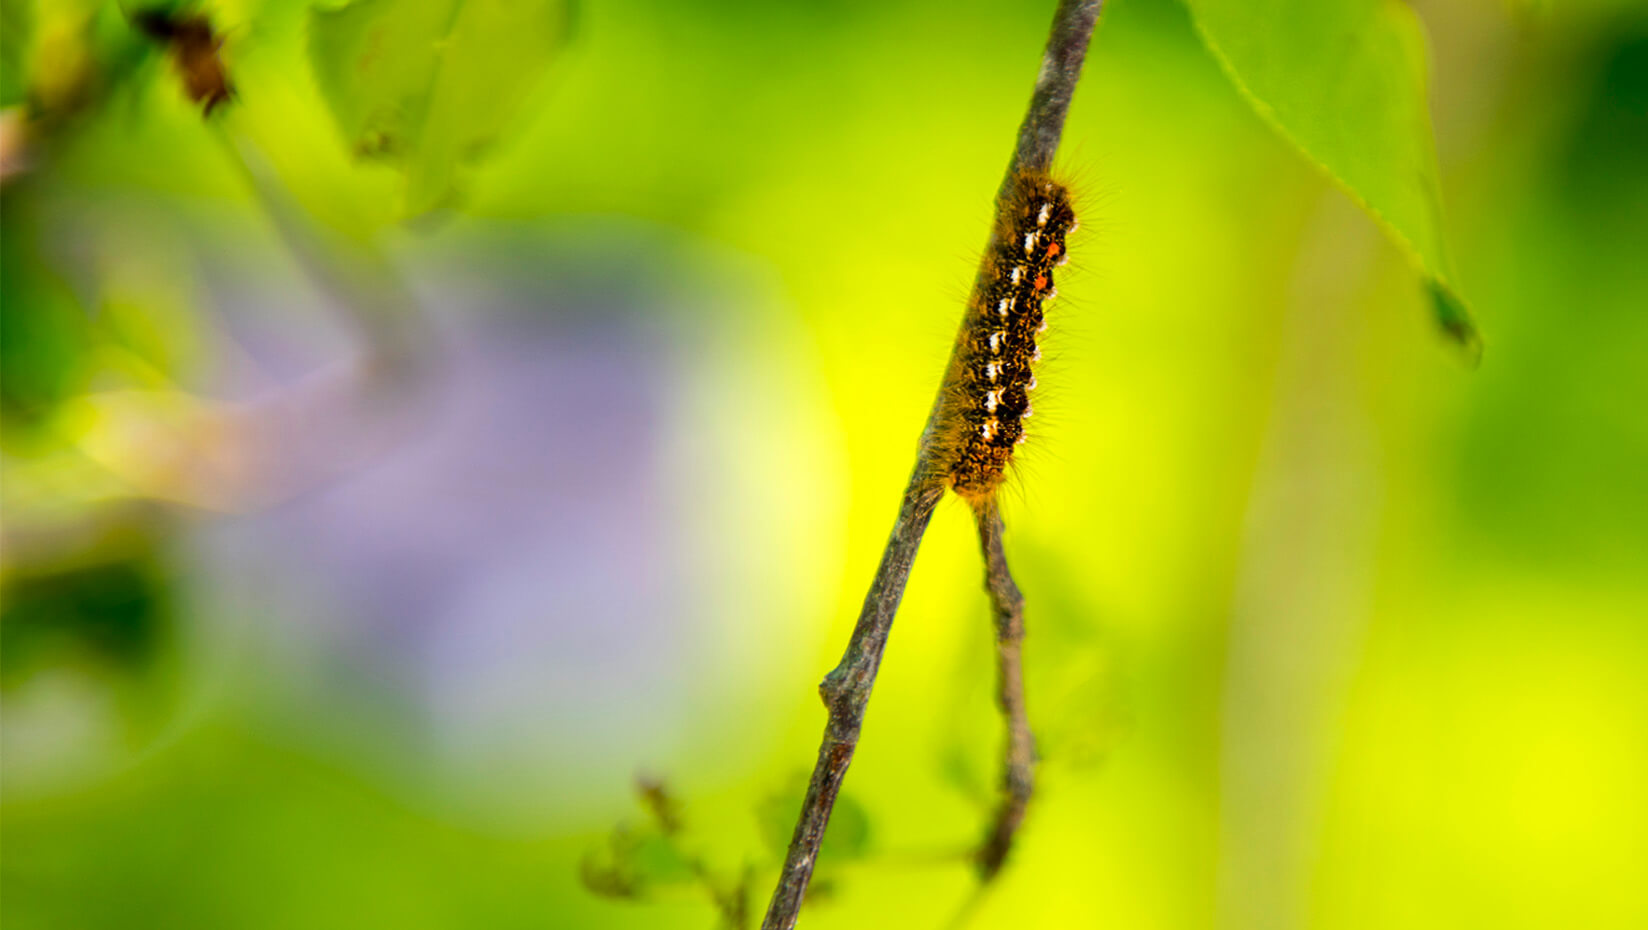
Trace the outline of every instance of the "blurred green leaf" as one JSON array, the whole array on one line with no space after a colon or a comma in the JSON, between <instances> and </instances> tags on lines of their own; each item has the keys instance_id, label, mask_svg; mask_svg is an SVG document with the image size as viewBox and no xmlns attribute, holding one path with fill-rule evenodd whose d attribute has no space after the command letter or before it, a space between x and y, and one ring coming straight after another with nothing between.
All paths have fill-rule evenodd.
<instances>
[{"instance_id":1,"label":"blurred green leaf","mask_svg":"<svg viewBox=\"0 0 1648 930\"><path fill-rule=\"evenodd\" d=\"M1427 102L1427 48L1422 26L1410 7L1396 0L1187 0L1201 37L1254 109L1368 211L1416 264L1424 277L1438 324L1473 357L1480 351L1479 338L1457 286L1442 230L1439 175Z\"/></svg>"},{"instance_id":2,"label":"blurred green leaf","mask_svg":"<svg viewBox=\"0 0 1648 930\"><path fill-rule=\"evenodd\" d=\"M27 91L26 62L34 34L34 4L21 0L0 0L0 106L11 106L23 101Z\"/></svg>"},{"instance_id":3,"label":"blurred green leaf","mask_svg":"<svg viewBox=\"0 0 1648 930\"><path fill-rule=\"evenodd\" d=\"M569 34L569 10L566 0L358 0L338 9L310 9L309 52L315 78L341 131L357 156L392 163L406 173L405 212L412 217L436 207L452 195L462 163L472 161L502 134Z\"/></svg>"},{"instance_id":4,"label":"blurred green leaf","mask_svg":"<svg viewBox=\"0 0 1648 930\"><path fill-rule=\"evenodd\" d=\"M863 806L850 796L841 794L837 799L820 851L820 857L830 857L848 860L862 858L869 850L871 832L869 817Z\"/></svg>"},{"instance_id":5,"label":"blurred green leaf","mask_svg":"<svg viewBox=\"0 0 1648 930\"><path fill-rule=\"evenodd\" d=\"M800 810L801 797L791 792L786 792L768 796L757 806L756 815L761 836L768 849L782 856L787 848Z\"/></svg>"},{"instance_id":6,"label":"blurred green leaf","mask_svg":"<svg viewBox=\"0 0 1648 930\"><path fill-rule=\"evenodd\" d=\"M820 850L820 862L861 859L869 850L871 834L869 816L863 806L849 795L842 794L837 797ZM781 855L788 847L806 790L806 781L798 780L788 791L772 795L759 806L757 813L762 837L770 849Z\"/></svg>"},{"instance_id":7,"label":"blurred green leaf","mask_svg":"<svg viewBox=\"0 0 1648 930\"><path fill-rule=\"evenodd\" d=\"M698 881L700 877L697 870L672 839L652 829L636 830L620 825L611 833L605 847L587 852L580 865L580 880L587 889L599 896L618 899L636 899L657 886L676 885Z\"/></svg>"},{"instance_id":8,"label":"blurred green leaf","mask_svg":"<svg viewBox=\"0 0 1648 930\"><path fill-rule=\"evenodd\" d=\"M638 874L637 857L642 839L626 828L621 826L613 830L604 846L587 851L580 863L579 879L587 890L598 896L615 899L635 899L642 892L642 884Z\"/></svg>"},{"instance_id":9,"label":"blurred green leaf","mask_svg":"<svg viewBox=\"0 0 1648 930\"><path fill-rule=\"evenodd\" d=\"M87 317L71 289L48 270L35 241L38 232L32 217L33 207L24 193L11 192L0 228L0 333L0 410L23 421L40 421L80 386L90 339Z\"/></svg>"},{"instance_id":10,"label":"blurred green leaf","mask_svg":"<svg viewBox=\"0 0 1648 930\"><path fill-rule=\"evenodd\" d=\"M165 580L153 553L140 551L68 570L8 575L0 586L0 685L11 687L24 677L44 668L77 660L91 660L122 672L141 673L155 661L168 634L169 621Z\"/></svg>"},{"instance_id":11,"label":"blurred green leaf","mask_svg":"<svg viewBox=\"0 0 1648 930\"><path fill-rule=\"evenodd\" d=\"M644 887L692 882L698 879L694 869L671 840L663 835L650 831L641 837L633 853L634 872Z\"/></svg>"},{"instance_id":12,"label":"blurred green leaf","mask_svg":"<svg viewBox=\"0 0 1648 930\"><path fill-rule=\"evenodd\" d=\"M992 799L992 794L980 765L970 747L966 746L958 736L945 744L939 758L939 774L943 781L964 797L982 807L988 806Z\"/></svg>"}]
</instances>

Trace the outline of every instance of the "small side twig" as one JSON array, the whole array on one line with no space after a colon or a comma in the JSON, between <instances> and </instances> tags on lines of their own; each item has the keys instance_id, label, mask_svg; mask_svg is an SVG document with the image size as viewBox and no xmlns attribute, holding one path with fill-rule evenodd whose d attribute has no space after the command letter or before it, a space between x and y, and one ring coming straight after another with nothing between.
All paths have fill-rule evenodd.
<instances>
[{"instance_id":1,"label":"small side twig","mask_svg":"<svg viewBox=\"0 0 1648 930\"><path fill-rule=\"evenodd\" d=\"M691 883L705 892L721 917L720 930L746 930L749 924L751 888L756 871L748 863L733 877L717 872L703 855L689 843L682 806L661 779L642 776L635 781L638 800L652 821L651 831L619 825L609 837L606 856L591 849L580 862L580 876L585 888L608 899L635 901L645 899L659 889L685 882L678 874L665 879L643 864L642 852L650 843L659 842L675 860L675 865L691 876Z\"/></svg>"},{"instance_id":2,"label":"small side twig","mask_svg":"<svg viewBox=\"0 0 1648 930\"><path fill-rule=\"evenodd\" d=\"M1027 810L1034 786L1035 745L1025 706L1021 645L1024 634L1024 599L1010 572L1002 543L1003 525L998 508L992 505L977 508L975 515L986 566L985 586L994 614L998 672L998 701L1006 727L1001 802L976 859L981 879L987 883L1000 871Z\"/></svg>"},{"instance_id":3,"label":"small side twig","mask_svg":"<svg viewBox=\"0 0 1648 930\"><path fill-rule=\"evenodd\" d=\"M924 431L916 464L885 551L843 659L819 686L829 716L817 760L782 870L761 930L788 930L795 927L833 806L857 744L867 703L910 568L934 508L945 493L946 483L938 462L941 452L933 441L935 425L943 420L952 385L960 370L955 354ZM1028 170L1044 170L1052 163L1102 0L1059 0L1030 105L1019 130L1009 170L997 199L998 211L1006 201L1015 174ZM996 542L989 578L1001 577L1011 586L1000 547L999 516L991 516L990 530L982 527L988 556L993 538ZM993 875L1022 816L1030 784L1028 777L1009 776L1023 785L1023 800L997 820L1011 819L1000 854L986 873ZM1028 725L1010 727L1023 732L1025 763L1014 771L1027 774L1034 749L1028 747ZM1019 679L1016 639L1009 650L1015 679ZM1022 720L1022 698L1015 697L1018 719ZM1021 695L1022 686L1014 684L1014 695ZM991 590L995 599L998 587L992 579ZM978 288L986 279L981 271Z\"/></svg>"},{"instance_id":4,"label":"small side twig","mask_svg":"<svg viewBox=\"0 0 1648 930\"><path fill-rule=\"evenodd\" d=\"M683 844L683 822L680 805L661 780L644 776L637 779L637 790L642 802L666 841L674 847L676 853L707 893L720 916L724 930L744 930L748 926L750 885L753 873L747 866L735 881L728 883L717 876L703 857L687 850Z\"/></svg>"}]
</instances>

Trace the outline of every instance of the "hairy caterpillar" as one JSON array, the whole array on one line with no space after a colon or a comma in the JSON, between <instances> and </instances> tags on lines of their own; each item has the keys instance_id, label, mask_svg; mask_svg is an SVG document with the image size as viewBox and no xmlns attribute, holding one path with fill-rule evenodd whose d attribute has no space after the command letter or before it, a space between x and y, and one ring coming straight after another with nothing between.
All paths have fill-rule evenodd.
<instances>
[{"instance_id":1,"label":"hairy caterpillar","mask_svg":"<svg viewBox=\"0 0 1648 930\"><path fill-rule=\"evenodd\" d=\"M1038 170L1014 174L1005 188L994 231L962 328L947 380L945 403L938 422L942 469L953 490L976 506L993 498L1017 446L1025 438L1024 423L1033 414L1029 393L1036 385L1033 369L1041 354L1036 338L1046 329L1042 303L1056 295L1052 272L1068 260L1065 238L1078 225L1067 188Z\"/></svg>"}]
</instances>

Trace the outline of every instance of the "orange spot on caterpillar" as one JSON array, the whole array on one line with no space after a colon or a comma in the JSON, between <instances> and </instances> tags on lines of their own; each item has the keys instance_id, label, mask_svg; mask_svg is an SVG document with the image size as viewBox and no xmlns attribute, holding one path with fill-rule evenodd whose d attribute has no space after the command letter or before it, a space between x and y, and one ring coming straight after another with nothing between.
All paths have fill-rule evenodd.
<instances>
[{"instance_id":1,"label":"orange spot on caterpillar","mask_svg":"<svg viewBox=\"0 0 1648 930\"><path fill-rule=\"evenodd\" d=\"M936 435L941 453L940 463L954 491L975 503L992 498L1005 476L1015 448L1025 440L1024 422L1031 414L1029 391L1036 385L1032 367L1042 357L1037 338L1046 325L1042 304L1054 295L1053 270L1066 254L1065 237L1076 223L1067 188L1040 173L1023 173L1014 178L997 214L995 231L946 382L946 392Z\"/></svg>"}]
</instances>

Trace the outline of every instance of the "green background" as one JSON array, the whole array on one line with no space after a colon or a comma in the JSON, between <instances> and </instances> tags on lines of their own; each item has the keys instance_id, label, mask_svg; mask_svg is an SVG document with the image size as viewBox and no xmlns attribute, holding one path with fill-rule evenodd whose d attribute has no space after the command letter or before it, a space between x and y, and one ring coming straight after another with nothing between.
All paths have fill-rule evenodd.
<instances>
[{"instance_id":1,"label":"green background","mask_svg":"<svg viewBox=\"0 0 1648 930\"><path fill-rule=\"evenodd\" d=\"M664 779L683 806L687 848L729 882L747 867L757 912L777 871L774 851L824 720L813 689L843 647L907 477L1047 30L1049 2L585 2L513 113L479 160L464 161L440 206L393 161L356 162L309 68L307 3L215 2L239 99L208 126L110 8L7 1L7 104L91 61L120 81L53 135L3 194L4 570L1 914L6 927L713 927L717 914L670 848L636 853L643 901L602 899L579 880L619 824L647 831L630 786L638 769ZM1455 284L1468 294L1486 349L1474 370L1440 335L1410 257L1248 104L1177 2L1112 0L1097 31L1060 154L1083 218L1055 304L1033 433L1005 502L1008 553L1028 601L1028 702L1042 752L1039 793L1009 869L977 900L966 850L984 831L998 750L988 612L967 508L941 505L915 566L847 786L850 825L826 854L804 926L1029 927L1634 928L1648 922L1648 9L1623 2L1413 3L1429 34L1429 97ZM518 290L548 328L545 367L587 351L561 338L615 300L640 336L613 350L657 400L658 463L632 498L668 530L611 565L676 565L680 613L609 634L619 653L595 693L563 693L542 725L507 705L455 725L388 651L413 632L334 637L356 606L322 585L291 602L251 584L265 566L223 568L225 537L288 507L164 464L213 445L214 377L238 365L215 280L268 296L252 315L332 359L351 350L245 176L241 158L274 181L348 274L403 276L445 334L466 327L440 296ZM509 457L516 433L605 454L599 437L554 429L549 411L506 404L471 455ZM393 525L339 517L365 546L465 519L463 506L429 499ZM551 573L516 598L553 651L576 603ZM474 632L456 623L419 660L437 667ZM601 413L619 399L573 392L564 402ZM365 329L400 331L392 310Z\"/></svg>"}]
</instances>

